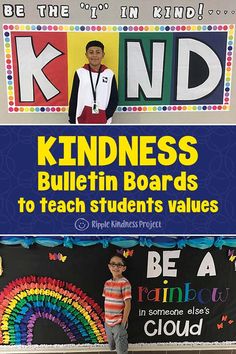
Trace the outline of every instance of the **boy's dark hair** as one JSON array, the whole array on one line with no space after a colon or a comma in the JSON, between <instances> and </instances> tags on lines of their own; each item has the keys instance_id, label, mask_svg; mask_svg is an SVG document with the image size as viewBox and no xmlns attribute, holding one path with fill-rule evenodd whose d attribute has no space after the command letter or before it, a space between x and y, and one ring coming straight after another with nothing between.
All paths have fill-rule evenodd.
<instances>
[{"instance_id":1,"label":"boy's dark hair","mask_svg":"<svg viewBox=\"0 0 236 354\"><path fill-rule=\"evenodd\" d=\"M118 253L116 253L112 255L109 259L109 264L111 260L113 257L119 257L122 261L123 265L126 266L127 262L126 263L126 258L122 255Z\"/></svg>"},{"instance_id":2,"label":"boy's dark hair","mask_svg":"<svg viewBox=\"0 0 236 354\"><path fill-rule=\"evenodd\" d=\"M98 47L102 49L103 52L104 50L104 46L102 42L95 40L88 42L86 46L86 53L87 51L90 47Z\"/></svg>"}]
</instances>

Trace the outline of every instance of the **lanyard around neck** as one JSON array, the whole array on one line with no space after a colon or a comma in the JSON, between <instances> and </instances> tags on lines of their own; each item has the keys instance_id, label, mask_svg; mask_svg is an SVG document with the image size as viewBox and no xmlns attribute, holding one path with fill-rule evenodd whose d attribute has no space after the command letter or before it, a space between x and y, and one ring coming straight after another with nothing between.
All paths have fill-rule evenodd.
<instances>
[{"instance_id":1,"label":"lanyard around neck","mask_svg":"<svg viewBox=\"0 0 236 354\"><path fill-rule=\"evenodd\" d=\"M96 103L96 91L100 76L101 70L101 65L99 68L98 74L95 86L95 88L93 82L91 68L89 64L89 69L90 79L92 91L93 95L94 103Z\"/></svg>"}]
</instances>

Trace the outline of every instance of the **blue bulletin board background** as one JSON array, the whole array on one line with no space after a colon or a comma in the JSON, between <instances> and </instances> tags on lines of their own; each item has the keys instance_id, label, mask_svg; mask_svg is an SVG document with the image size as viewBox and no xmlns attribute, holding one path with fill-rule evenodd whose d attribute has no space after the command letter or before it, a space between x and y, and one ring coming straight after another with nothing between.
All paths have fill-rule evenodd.
<instances>
[{"instance_id":1,"label":"blue bulletin board background","mask_svg":"<svg viewBox=\"0 0 236 354\"><path fill-rule=\"evenodd\" d=\"M2 126L0 132L0 229L2 235L40 234L51 235L59 234L78 235L95 235L99 234L112 235L154 235L171 234L175 235L234 234L236 187L236 126L104 126L35 126ZM83 135L89 140L89 136L109 136L118 141L119 136L126 136L130 139L134 136L156 136L157 140L163 136L173 136L177 141L184 136L194 136L197 141L198 161L191 166L183 166L178 162L165 167L158 163L154 166L132 166L128 164L122 168L116 161L110 165L97 167L91 166L87 163L83 166L37 166L37 142L38 136L52 137L67 136L79 136ZM124 197L128 200L146 200L150 198L163 201L163 212L91 212L88 207L84 213L42 212L39 207L39 200L45 196L48 200L67 201L77 198L83 199L87 207L92 198L98 200L103 197L110 200L122 201ZM103 171L108 174L117 176L120 188L116 191L54 191L50 190L42 192L37 189L37 177L39 171L47 171L51 174L60 174L69 170L74 171L78 174L88 175L91 171ZM184 170L188 175L193 174L198 177L198 188L194 191L178 191L170 185L167 191L137 190L125 192L122 188L123 171L132 171L138 176L143 174L147 176L169 174L177 177ZM218 212L180 212L170 213L167 206L169 200L186 201L186 197L199 202L217 200ZM20 213L18 200L22 197L35 203L35 210L30 213ZM60 144L55 144L51 150L55 158L61 157L62 151ZM160 150L152 143L153 149L152 156L156 157ZM75 149L72 154L77 154Z\"/></svg>"}]
</instances>

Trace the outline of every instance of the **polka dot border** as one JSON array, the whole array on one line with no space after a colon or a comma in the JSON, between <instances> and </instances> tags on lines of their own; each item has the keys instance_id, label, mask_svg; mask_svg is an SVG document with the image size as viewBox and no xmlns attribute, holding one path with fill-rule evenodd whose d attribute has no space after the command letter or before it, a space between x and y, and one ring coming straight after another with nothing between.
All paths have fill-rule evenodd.
<instances>
[{"instance_id":1,"label":"polka dot border","mask_svg":"<svg viewBox=\"0 0 236 354\"><path fill-rule=\"evenodd\" d=\"M185 106L177 105L170 105L148 106L117 106L116 112L120 113L124 113L129 112L129 113L150 112L155 112L153 113L162 112L184 112L215 111L229 111L230 109L229 103L224 105L183 105ZM63 107L55 106L51 107L45 106L19 106L9 105L8 112L11 113L68 113L68 106L61 106Z\"/></svg>"},{"instance_id":2,"label":"polka dot border","mask_svg":"<svg viewBox=\"0 0 236 354\"><path fill-rule=\"evenodd\" d=\"M8 25L3 25L3 30L6 31L50 31L77 32L139 32L176 32L211 31L227 31L234 30L234 25L176 25L168 26L170 25L160 25L162 26L154 25L79 25L45 24L20 24L14 24Z\"/></svg>"},{"instance_id":3,"label":"polka dot border","mask_svg":"<svg viewBox=\"0 0 236 354\"><path fill-rule=\"evenodd\" d=\"M67 113L68 111L68 106L26 106L13 106L13 105L8 107L8 112L11 113Z\"/></svg>"},{"instance_id":4,"label":"polka dot border","mask_svg":"<svg viewBox=\"0 0 236 354\"><path fill-rule=\"evenodd\" d=\"M226 60L225 61L226 65L225 72L224 87L224 91L223 104L225 105L229 105L230 101L231 86L232 72L232 61L233 55L234 35L234 26L232 25L228 25L229 29L227 39L227 40Z\"/></svg>"},{"instance_id":5,"label":"polka dot border","mask_svg":"<svg viewBox=\"0 0 236 354\"><path fill-rule=\"evenodd\" d=\"M149 112L153 113L162 112L189 112L210 111L229 111L231 107L227 104L223 105L170 105L148 106L118 106L116 110L116 112L123 113L129 112L130 113Z\"/></svg>"},{"instance_id":6,"label":"polka dot border","mask_svg":"<svg viewBox=\"0 0 236 354\"><path fill-rule=\"evenodd\" d=\"M182 106L178 105L148 106L118 106L115 112L123 113L130 112L128 113L149 112L155 112L153 113L162 112L188 112L193 111L191 112L208 111L229 111L230 107L227 103L226 105L186 105ZM35 106L10 106L8 110L10 114L11 113L68 113L68 107L66 106L59 107L57 106L49 107L45 106L41 107Z\"/></svg>"},{"instance_id":7,"label":"polka dot border","mask_svg":"<svg viewBox=\"0 0 236 354\"><path fill-rule=\"evenodd\" d=\"M53 106L53 107L46 106L40 107L32 106L15 106L14 93L14 79L11 46L11 31L39 31L43 32L47 31L58 32L139 32L185 32L204 31L208 32L219 31L227 31L228 35L227 40L226 63L225 73L223 105L170 105L148 106L119 106L116 112L186 112L193 111L197 112L202 111L214 111L222 110L226 111L230 109L230 101L232 70L232 63L234 44L234 25L178 25L174 26L136 25L82 25L63 25L21 24L5 24L3 27L5 54L5 66L7 86L8 104L8 111L11 113L62 113L68 112L68 107Z\"/></svg>"}]
</instances>

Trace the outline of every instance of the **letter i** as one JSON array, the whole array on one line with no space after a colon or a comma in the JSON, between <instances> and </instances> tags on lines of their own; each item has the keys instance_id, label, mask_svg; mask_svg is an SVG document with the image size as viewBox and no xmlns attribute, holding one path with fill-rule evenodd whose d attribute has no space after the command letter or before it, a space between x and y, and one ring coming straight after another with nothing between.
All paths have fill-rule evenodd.
<instances>
[{"instance_id":1,"label":"letter i","mask_svg":"<svg viewBox=\"0 0 236 354\"><path fill-rule=\"evenodd\" d=\"M163 302L162 300L163 304L165 302L167 302L168 289L170 288L163 288ZM163 284L167 285L165 284L168 284L168 280L165 280L164 279Z\"/></svg>"}]
</instances>

